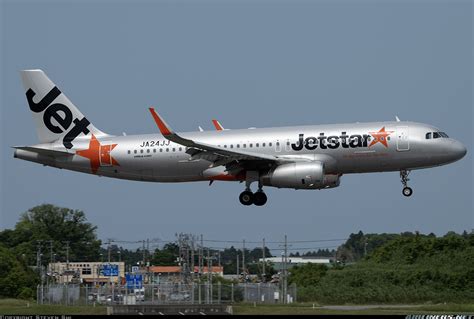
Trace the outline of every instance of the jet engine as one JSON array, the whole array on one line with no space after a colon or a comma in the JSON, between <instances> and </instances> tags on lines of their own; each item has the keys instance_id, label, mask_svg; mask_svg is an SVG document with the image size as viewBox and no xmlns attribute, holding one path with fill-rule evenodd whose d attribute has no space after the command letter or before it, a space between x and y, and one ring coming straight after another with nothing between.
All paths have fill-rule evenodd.
<instances>
[{"instance_id":1,"label":"jet engine","mask_svg":"<svg viewBox=\"0 0 474 319\"><path fill-rule=\"evenodd\" d=\"M267 174L263 179L264 185L272 186L280 188L309 189L315 189L320 188L324 180L324 165L320 162L297 162L293 163L283 164L278 166Z\"/></svg>"},{"instance_id":2,"label":"jet engine","mask_svg":"<svg viewBox=\"0 0 474 319\"><path fill-rule=\"evenodd\" d=\"M324 175L324 163L315 161L313 162L298 162L279 165L263 177L263 184L267 186L271 186L279 188L308 189L312 189L331 188L339 186L340 180L338 175Z\"/></svg>"},{"instance_id":3,"label":"jet engine","mask_svg":"<svg viewBox=\"0 0 474 319\"><path fill-rule=\"evenodd\" d=\"M325 175L323 184L321 188L334 188L339 186L340 184L340 175Z\"/></svg>"}]
</instances>

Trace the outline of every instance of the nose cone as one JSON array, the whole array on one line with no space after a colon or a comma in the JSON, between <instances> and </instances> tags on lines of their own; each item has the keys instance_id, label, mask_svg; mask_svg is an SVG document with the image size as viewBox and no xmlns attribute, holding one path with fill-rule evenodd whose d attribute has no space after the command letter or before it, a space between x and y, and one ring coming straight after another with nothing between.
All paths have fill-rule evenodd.
<instances>
[{"instance_id":1,"label":"nose cone","mask_svg":"<svg viewBox=\"0 0 474 319\"><path fill-rule=\"evenodd\" d=\"M456 161L462 158L466 155L467 151L465 146L460 142L459 141L455 141L451 144L450 149L450 151L449 152L452 157L454 161Z\"/></svg>"}]
</instances>

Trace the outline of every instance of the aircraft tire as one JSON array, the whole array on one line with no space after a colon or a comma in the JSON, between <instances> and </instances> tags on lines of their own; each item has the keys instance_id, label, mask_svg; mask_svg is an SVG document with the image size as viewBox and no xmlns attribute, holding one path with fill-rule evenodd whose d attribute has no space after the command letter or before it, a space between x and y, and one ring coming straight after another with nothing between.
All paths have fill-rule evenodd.
<instances>
[{"instance_id":1,"label":"aircraft tire","mask_svg":"<svg viewBox=\"0 0 474 319\"><path fill-rule=\"evenodd\" d=\"M252 192L248 191L244 191L239 195L239 199L240 203L246 206L252 205L254 202L254 195Z\"/></svg>"},{"instance_id":2,"label":"aircraft tire","mask_svg":"<svg viewBox=\"0 0 474 319\"><path fill-rule=\"evenodd\" d=\"M402 194L407 197L410 197L412 195L413 191L410 187L404 187L402 191Z\"/></svg>"},{"instance_id":3,"label":"aircraft tire","mask_svg":"<svg viewBox=\"0 0 474 319\"><path fill-rule=\"evenodd\" d=\"M254 194L254 204L257 206L263 206L267 202L267 198L266 194L262 191L259 191Z\"/></svg>"}]
</instances>

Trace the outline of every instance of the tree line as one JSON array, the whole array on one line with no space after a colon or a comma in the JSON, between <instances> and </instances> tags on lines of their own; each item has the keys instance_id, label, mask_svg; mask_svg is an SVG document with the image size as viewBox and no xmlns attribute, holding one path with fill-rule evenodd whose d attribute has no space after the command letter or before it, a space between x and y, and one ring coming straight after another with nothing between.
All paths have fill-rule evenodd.
<instances>
[{"instance_id":1,"label":"tree line","mask_svg":"<svg viewBox=\"0 0 474 319\"><path fill-rule=\"evenodd\" d=\"M332 267L321 265L307 265L291 269L290 282L298 285L299 301L318 301L322 303L369 303L374 302L383 303L444 302L472 302L474 298L474 234L450 232L440 238L433 234L425 235L417 233L387 234L364 234L360 232L351 236L348 241L338 249L344 258L352 262L346 263L342 262Z\"/></svg>"},{"instance_id":2,"label":"tree line","mask_svg":"<svg viewBox=\"0 0 474 319\"><path fill-rule=\"evenodd\" d=\"M388 302L457 301L474 300L474 235L466 232L459 234L451 232L441 237L431 234L426 235L408 232L397 234L365 234L361 231L349 235L347 241L334 250L322 249L300 255L296 253L291 256L334 257L336 262L329 266L312 264L291 268L289 282L298 285L298 297L300 301L319 301L323 303L362 302ZM102 241L97 238L97 227L88 222L84 212L45 204L33 208L22 214L14 229L7 229L0 232L0 297L32 298L37 284L41 282L38 267L45 267L50 261L65 262L67 258L71 261L107 261L110 253L112 261L122 260L128 266L142 264L146 260L151 265L178 265L179 247L177 243L171 242L150 252L140 249L126 249L113 244L104 249ZM263 269L259 260L263 255L262 248L245 249L233 247L222 250L209 248L211 255L216 256L213 264L217 266L217 254L226 274L237 274L237 258L241 266L242 256L244 252L248 273L260 275ZM270 267L266 267L267 281L275 271ZM265 257L273 257L270 251L266 246ZM194 262L198 264L197 253Z\"/></svg>"}]
</instances>

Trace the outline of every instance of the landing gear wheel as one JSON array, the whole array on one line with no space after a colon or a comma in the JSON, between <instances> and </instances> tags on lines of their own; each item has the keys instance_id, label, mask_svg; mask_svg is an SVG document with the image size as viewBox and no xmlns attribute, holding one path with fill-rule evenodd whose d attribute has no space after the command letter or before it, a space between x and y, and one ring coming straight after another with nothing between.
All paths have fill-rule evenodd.
<instances>
[{"instance_id":1,"label":"landing gear wheel","mask_svg":"<svg viewBox=\"0 0 474 319\"><path fill-rule=\"evenodd\" d=\"M402 191L402 192L404 196L409 197L412 195L413 191L410 187L404 187Z\"/></svg>"},{"instance_id":2,"label":"landing gear wheel","mask_svg":"<svg viewBox=\"0 0 474 319\"><path fill-rule=\"evenodd\" d=\"M413 191L410 187L407 186L407 184L409 180L408 176L410 172L409 170L401 170L400 173L401 181L404 187L402 191L402 193L405 197L409 197L412 195Z\"/></svg>"},{"instance_id":3,"label":"landing gear wheel","mask_svg":"<svg viewBox=\"0 0 474 319\"><path fill-rule=\"evenodd\" d=\"M245 191L240 194L239 199L240 203L246 206L252 205L254 202L254 194L250 191Z\"/></svg>"},{"instance_id":4,"label":"landing gear wheel","mask_svg":"<svg viewBox=\"0 0 474 319\"><path fill-rule=\"evenodd\" d=\"M258 191L254 194L254 204L257 206L263 206L267 202L267 198L266 194L262 191Z\"/></svg>"}]
</instances>

